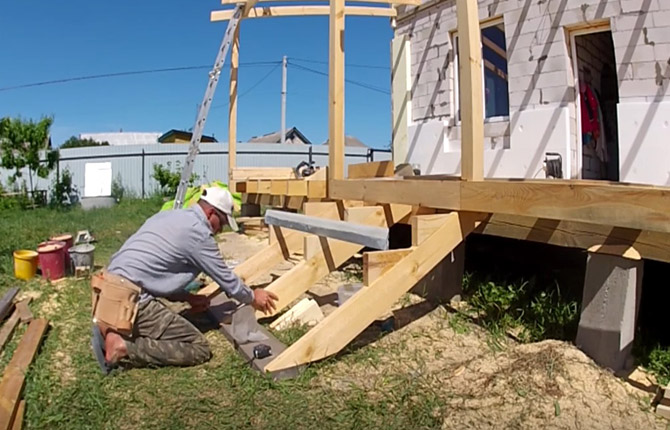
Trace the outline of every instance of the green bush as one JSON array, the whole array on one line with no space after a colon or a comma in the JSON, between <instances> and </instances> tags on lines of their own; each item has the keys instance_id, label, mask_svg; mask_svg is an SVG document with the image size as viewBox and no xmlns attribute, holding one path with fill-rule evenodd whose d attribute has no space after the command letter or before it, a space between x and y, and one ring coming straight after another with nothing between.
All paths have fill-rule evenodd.
<instances>
[{"instance_id":1,"label":"green bush","mask_svg":"<svg viewBox=\"0 0 670 430\"><path fill-rule=\"evenodd\" d=\"M50 205L53 207L62 207L70 205L70 196L76 191L72 181L73 176L67 167L60 173L60 178L55 178L52 184L51 190Z\"/></svg>"},{"instance_id":2,"label":"green bush","mask_svg":"<svg viewBox=\"0 0 670 430\"><path fill-rule=\"evenodd\" d=\"M182 170L179 162L176 161L174 171L171 167L171 162L167 162L167 168L160 164L153 164L153 171L152 178L156 180L159 184L159 193L163 196L175 196L181 177ZM194 183L200 179L200 178L197 174L193 173L188 182L188 187L193 186Z\"/></svg>"}]
</instances>

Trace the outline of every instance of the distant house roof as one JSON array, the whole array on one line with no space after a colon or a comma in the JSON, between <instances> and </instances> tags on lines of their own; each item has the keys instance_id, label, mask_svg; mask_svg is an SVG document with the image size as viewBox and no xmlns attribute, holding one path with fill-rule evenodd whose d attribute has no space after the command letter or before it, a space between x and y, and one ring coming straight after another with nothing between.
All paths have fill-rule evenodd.
<instances>
[{"instance_id":1,"label":"distant house roof","mask_svg":"<svg viewBox=\"0 0 670 430\"><path fill-rule=\"evenodd\" d=\"M159 136L157 139L159 143L168 143L176 141L174 140L190 141L192 137L192 132L182 130L172 129L167 132ZM210 143L214 143L218 142L213 136L209 136L203 135L200 142Z\"/></svg>"},{"instance_id":2,"label":"distant house roof","mask_svg":"<svg viewBox=\"0 0 670 430\"><path fill-rule=\"evenodd\" d=\"M80 139L90 139L97 142L108 142L110 146L136 145L149 144L158 144L158 139L161 133L157 132L112 132L110 133L81 133L79 136Z\"/></svg>"},{"instance_id":3,"label":"distant house roof","mask_svg":"<svg viewBox=\"0 0 670 430\"><path fill-rule=\"evenodd\" d=\"M312 144L296 127L292 127L286 131L285 139L287 144ZM281 143L281 131L278 131L271 133L260 136L255 136L248 140L248 143Z\"/></svg>"},{"instance_id":4,"label":"distant house roof","mask_svg":"<svg viewBox=\"0 0 670 430\"><path fill-rule=\"evenodd\" d=\"M366 145L361 141L357 138L353 136L345 136L345 146L348 147L357 147L368 148L368 146ZM326 140L327 141L322 144L324 145L328 145L330 141Z\"/></svg>"}]
</instances>

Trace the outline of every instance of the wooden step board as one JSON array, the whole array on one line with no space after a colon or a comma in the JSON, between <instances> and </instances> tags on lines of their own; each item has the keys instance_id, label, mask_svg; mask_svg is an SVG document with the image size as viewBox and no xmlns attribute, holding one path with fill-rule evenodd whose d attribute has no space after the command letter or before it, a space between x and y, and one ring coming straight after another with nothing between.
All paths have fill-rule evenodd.
<instances>
[{"instance_id":1,"label":"wooden step board","mask_svg":"<svg viewBox=\"0 0 670 430\"><path fill-rule=\"evenodd\" d=\"M363 288L265 367L266 372L275 372L316 361L337 353L362 332L379 316L390 309L394 303L413 287L472 232L486 216L482 214L464 213L451 213L444 217L441 226L420 244L412 249L391 268L371 283Z\"/></svg>"},{"instance_id":2,"label":"wooden step board","mask_svg":"<svg viewBox=\"0 0 670 430\"><path fill-rule=\"evenodd\" d=\"M267 225L279 226L323 237L334 239L369 247L374 249L385 250L389 248L389 229L381 227L359 224L344 221L332 220L275 210L268 210L265 215L265 221Z\"/></svg>"},{"instance_id":3,"label":"wooden step board","mask_svg":"<svg viewBox=\"0 0 670 430\"><path fill-rule=\"evenodd\" d=\"M248 342L244 344L237 343L233 334L231 320L232 314L236 308L236 303L228 299L224 295L219 295L212 300L209 310L209 314L220 326L219 330L233 346L243 359L255 370L261 373L269 376L275 380L289 379L297 377L304 368L304 366L298 366L277 371L267 371L266 367L273 360L285 351L287 347L266 329L259 325L259 331L263 333L268 339L261 342ZM259 360L255 359L253 355L253 348L259 344L265 344L270 346L272 352L272 356Z\"/></svg>"}]
</instances>

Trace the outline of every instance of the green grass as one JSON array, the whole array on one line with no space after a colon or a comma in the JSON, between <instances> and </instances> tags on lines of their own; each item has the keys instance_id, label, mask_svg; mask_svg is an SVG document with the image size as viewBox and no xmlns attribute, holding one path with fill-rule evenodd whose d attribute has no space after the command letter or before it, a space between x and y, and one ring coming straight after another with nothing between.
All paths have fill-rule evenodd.
<instances>
[{"instance_id":1,"label":"green grass","mask_svg":"<svg viewBox=\"0 0 670 430\"><path fill-rule=\"evenodd\" d=\"M517 280L492 279L474 274L469 274L464 277L464 291L466 295L470 313L477 317L496 338L512 331L521 341L534 342L550 338L573 341L576 332L579 316L578 301L563 297L557 281L550 285L539 285L533 278L529 281Z\"/></svg>"},{"instance_id":2,"label":"green grass","mask_svg":"<svg viewBox=\"0 0 670 430\"><path fill-rule=\"evenodd\" d=\"M352 366L361 366L378 348L365 347L348 351L344 356L312 365L297 380L273 382L250 370L220 334L213 332L206 334L214 352L213 360L200 366L184 368L136 369L114 373L106 378L101 375L90 350L90 288L86 280L52 284L36 280L28 282L17 281L12 275L12 250L22 248L33 249L37 243L53 234L88 229L96 238L96 263L103 264L142 223L160 207L160 201L149 201L126 201L114 208L91 211L5 210L0 213L3 220L0 229L0 291L18 284L24 293L37 295L30 306L35 316L49 318L50 327L39 352L27 375L24 397L27 402L24 429L172 429L195 428L203 429L272 428L280 429L337 428L429 429L442 427L447 399L436 389L440 382L420 375L390 372L383 379L383 385L366 387L367 378L346 377L344 386L331 386L323 381L330 373L343 371L337 365L344 362L347 373ZM20 330L0 356L0 368L4 368L20 339ZM281 334L289 344L304 332L304 328L297 327Z\"/></svg>"}]
</instances>

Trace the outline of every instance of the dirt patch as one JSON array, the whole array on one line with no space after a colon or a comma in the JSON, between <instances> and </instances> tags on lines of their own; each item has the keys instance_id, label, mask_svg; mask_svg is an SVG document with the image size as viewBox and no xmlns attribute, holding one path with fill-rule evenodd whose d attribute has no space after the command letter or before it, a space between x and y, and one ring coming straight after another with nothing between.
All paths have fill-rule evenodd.
<instances>
[{"instance_id":1,"label":"dirt patch","mask_svg":"<svg viewBox=\"0 0 670 430\"><path fill-rule=\"evenodd\" d=\"M456 315L439 307L427 315L365 347L368 352L355 352L342 358L323 372L314 382L347 391L353 387L363 388L369 396L388 393L394 383L417 384L423 392L434 392L442 403L445 428L582 428L586 429L613 428L666 428L667 423L649 411L649 397L631 390L627 384L601 368L571 343L549 340L532 344L521 344L508 340L493 342L489 334L476 325L468 324L467 333L452 328L448 320Z\"/></svg>"}]
</instances>

